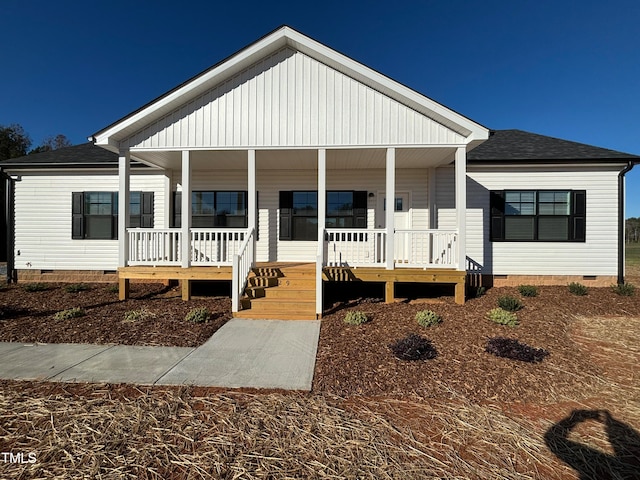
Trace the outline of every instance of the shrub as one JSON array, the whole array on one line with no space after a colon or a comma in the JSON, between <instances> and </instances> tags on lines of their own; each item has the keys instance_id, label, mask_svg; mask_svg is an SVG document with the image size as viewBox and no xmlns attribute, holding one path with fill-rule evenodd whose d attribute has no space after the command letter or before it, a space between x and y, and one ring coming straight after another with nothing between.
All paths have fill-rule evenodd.
<instances>
[{"instance_id":1,"label":"shrub","mask_svg":"<svg viewBox=\"0 0 640 480\"><path fill-rule=\"evenodd\" d=\"M486 292L486 287L482 286L478 286L471 290L471 295L472 293L473 298L479 298L483 296Z\"/></svg>"},{"instance_id":2,"label":"shrub","mask_svg":"<svg viewBox=\"0 0 640 480\"><path fill-rule=\"evenodd\" d=\"M505 295L498 298L497 302L498 306L502 309L510 312L514 312L519 310L523 308L523 303L517 298L509 295Z\"/></svg>"},{"instance_id":3,"label":"shrub","mask_svg":"<svg viewBox=\"0 0 640 480\"><path fill-rule=\"evenodd\" d=\"M111 293L118 293L119 291L119 285L117 284L113 284L115 285L110 285L107 287L107 291Z\"/></svg>"},{"instance_id":4,"label":"shrub","mask_svg":"<svg viewBox=\"0 0 640 480\"><path fill-rule=\"evenodd\" d=\"M635 286L633 284L629 283L619 283L611 286L613 292L619 295L624 296L630 296L634 295L635 290Z\"/></svg>"},{"instance_id":5,"label":"shrub","mask_svg":"<svg viewBox=\"0 0 640 480\"><path fill-rule=\"evenodd\" d=\"M437 355L437 351L430 340L415 334L411 334L406 337L397 341L389 346L394 355L399 359L412 361L434 359Z\"/></svg>"},{"instance_id":6,"label":"shrub","mask_svg":"<svg viewBox=\"0 0 640 480\"><path fill-rule=\"evenodd\" d=\"M423 310L417 312L415 318L418 324L425 328L436 325L442 322L442 318L434 312L430 310Z\"/></svg>"},{"instance_id":7,"label":"shrub","mask_svg":"<svg viewBox=\"0 0 640 480\"><path fill-rule=\"evenodd\" d=\"M530 285L519 285L518 288L519 293L524 297L536 297L538 294L538 289L536 286Z\"/></svg>"},{"instance_id":8,"label":"shrub","mask_svg":"<svg viewBox=\"0 0 640 480\"><path fill-rule=\"evenodd\" d=\"M70 293L77 293L83 291L89 290L89 286L85 284L81 283L78 284L74 284L68 285L65 288L66 291Z\"/></svg>"},{"instance_id":9,"label":"shrub","mask_svg":"<svg viewBox=\"0 0 640 480\"><path fill-rule=\"evenodd\" d=\"M208 321L211 316L211 314L206 307L195 308L190 310L186 315L184 319L185 321L193 323L204 323Z\"/></svg>"},{"instance_id":10,"label":"shrub","mask_svg":"<svg viewBox=\"0 0 640 480\"><path fill-rule=\"evenodd\" d=\"M85 311L82 309L77 307L58 312L53 316L57 320L68 320L68 319L81 317L85 315Z\"/></svg>"},{"instance_id":11,"label":"shrub","mask_svg":"<svg viewBox=\"0 0 640 480\"><path fill-rule=\"evenodd\" d=\"M29 283L24 285L24 290L28 292L36 292L45 291L49 288L47 284L38 282L36 283Z\"/></svg>"},{"instance_id":12,"label":"shrub","mask_svg":"<svg viewBox=\"0 0 640 480\"><path fill-rule=\"evenodd\" d=\"M492 321L499 324L514 327L518 325L518 321L517 316L515 313L504 310L501 308L496 308L491 310L488 314L488 318Z\"/></svg>"},{"instance_id":13,"label":"shrub","mask_svg":"<svg viewBox=\"0 0 640 480\"><path fill-rule=\"evenodd\" d=\"M549 355L549 352L540 348L535 348L520 342L518 340L499 337L495 337L488 340L485 351L494 355L500 357L532 363L541 362L545 357Z\"/></svg>"},{"instance_id":14,"label":"shrub","mask_svg":"<svg viewBox=\"0 0 640 480\"><path fill-rule=\"evenodd\" d=\"M586 286L580 283L575 282L571 282L573 283L568 284L568 288L569 292L575 295L582 296L587 295L588 290Z\"/></svg>"},{"instance_id":15,"label":"shrub","mask_svg":"<svg viewBox=\"0 0 640 480\"><path fill-rule=\"evenodd\" d=\"M132 310L125 312L124 317L124 322L131 323L143 320L147 318L153 317L157 316L154 313L146 309L142 308L137 310Z\"/></svg>"},{"instance_id":16,"label":"shrub","mask_svg":"<svg viewBox=\"0 0 640 480\"><path fill-rule=\"evenodd\" d=\"M365 312L359 311L348 311L344 318L344 322L348 324L355 325L360 325L368 322L369 318Z\"/></svg>"}]
</instances>

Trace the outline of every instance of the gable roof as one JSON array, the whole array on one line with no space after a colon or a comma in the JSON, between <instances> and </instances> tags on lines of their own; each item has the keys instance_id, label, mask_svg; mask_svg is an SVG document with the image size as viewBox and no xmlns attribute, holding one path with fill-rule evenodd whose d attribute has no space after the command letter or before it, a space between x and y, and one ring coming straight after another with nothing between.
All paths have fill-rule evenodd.
<instances>
[{"instance_id":1,"label":"gable roof","mask_svg":"<svg viewBox=\"0 0 640 480\"><path fill-rule=\"evenodd\" d=\"M118 164L118 155L112 152L99 147L90 142L82 144L28 155L0 161L0 168L32 168L45 167L49 168L53 167L66 168L80 167L85 168L117 168ZM138 162L132 161L132 166L138 167L143 166L147 166Z\"/></svg>"},{"instance_id":2,"label":"gable roof","mask_svg":"<svg viewBox=\"0 0 640 480\"><path fill-rule=\"evenodd\" d=\"M224 60L114 123L94 134L89 138L97 144L115 151L130 137L185 106L248 69L259 62L285 49L301 53L322 64L434 121L461 136L473 147L487 138L489 132L485 127L454 111L368 67L306 36L287 26L282 26ZM260 147L259 142L254 145Z\"/></svg>"},{"instance_id":3,"label":"gable roof","mask_svg":"<svg viewBox=\"0 0 640 480\"><path fill-rule=\"evenodd\" d=\"M503 162L524 161L549 162L562 161L640 161L640 156L575 142L514 129L491 131L489 139L467 154L467 162L474 163L497 161Z\"/></svg>"}]
</instances>

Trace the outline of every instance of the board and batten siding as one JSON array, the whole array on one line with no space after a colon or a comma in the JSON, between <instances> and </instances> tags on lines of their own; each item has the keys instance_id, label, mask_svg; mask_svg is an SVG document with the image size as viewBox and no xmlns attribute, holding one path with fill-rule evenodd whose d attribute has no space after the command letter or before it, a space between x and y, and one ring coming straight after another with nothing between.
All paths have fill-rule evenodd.
<instances>
[{"instance_id":1,"label":"board and batten siding","mask_svg":"<svg viewBox=\"0 0 640 480\"><path fill-rule=\"evenodd\" d=\"M118 173L107 174L87 173L63 173L47 172L42 174L31 174L23 173L15 189L15 268L23 270L115 270L118 265L118 240L84 240L72 239L72 192L107 191L118 191ZM131 191L154 191L154 222L156 228L164 228L164 175L152 174L132 174L131 179Z\"/></svg>"},{"instance_id":2,"label":"board and batten siding","mask_svg":"<svg viewBox=\"0 0 640 480\"><path fill-rule=\"evenodd\" d=\"M266 146L302 146L452 144L462 144L466 142L461 135L426 116L342 73L302 53L289 48L285 48L244 70L124 140L121 145L134 149L177 148L212 148Z\"/></svg>"},{"instance_id":3,"label":"board and batten siding","mask_svg":"<svg viewBox=\"0 0 640 480\"><path fill-rule=\"evenodd\" d=\"M565 275L612 276L617 274L617 253L618 209L617 186L619 167L582 166L576 167L519 167L485 168L473 166L468 167L467 186L467 245L468 269L496 275ZM562 189L586 190L586 242L490 242L490 190L519 190L545 190ZM439 168L437 174L437 203L439 228L449 228L455 224L454 173L453 168Z\"/></svg>"},{"instance_id":4,"label":"board and batten siding","mask_svg":"<svg viewBox=\"0 0 640 480\"><path fill-rule=\"evenodd\" d=\"M317 190L317 170L297 170L261 169L258 165L256 184L258 195L258 240L256 246L258 262L279 261L306 261L313 262L317 253L317 241L279 241L279 192L289 190ZM385 169L337 170L327 169L327 190L363 190L374 193L374 197L368 199L367 228L378 228L377 224L385 214L379 210L378 197L385 189ZM396 169L396 190L410 192L410 221L413 228L427 228L429 215L428 208L428 169ZM247 190L247 170L198 170L192 179L193 190L232 190L243 191ZM181 178L179 172L174 172L172 191L181 191Z\"/></svg>"}]
</instances>

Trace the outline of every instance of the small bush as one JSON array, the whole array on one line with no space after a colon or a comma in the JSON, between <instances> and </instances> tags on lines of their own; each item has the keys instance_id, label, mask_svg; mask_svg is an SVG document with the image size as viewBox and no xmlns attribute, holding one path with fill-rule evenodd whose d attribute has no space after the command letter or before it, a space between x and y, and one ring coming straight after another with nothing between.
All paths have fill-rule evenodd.
<instances>
[{"instance_id":1,"label":"small bush","mask_svg":"<svg viewBox=\"0 0 640 480\"><path fill-rule=\"evenodd\" d=\"M344 318L344 322L351 325L360 325L368 322L369 318L365 312L359 311L348 311Z\"/></svg>"},{"instance_id":2,"label":"small bush","mask_svg":"<svg viewBox=\"0 0 640 480\"><path fill-rule=\"evenodd\" d=\"M156 315L148 310L143 308L144 309L132 310L125 312L123 321L127 323L131 323L143 320L151 317L155 317Z\"/></svg>"},{"instance_id":3,"label":"small bush","mask_svg":"<svg viewBox=\"0 0 640 480\"><path fill-rule=\"evenodd\" d=\"M530 285L522 285L518 286L518 288L519 293L524 297L536 297L538 294L538 289L536 286Z\"/></svg>"},{"instance_id":4,"label":"small bush","mask_svg":"<svg viewBox=\"0 0 640 480\"><path fill-rule=\"evenodd\" d=\"M549 352L540 348L535 348L520 342L517 340L500 337L496 337L488 340L485 351L494 355L500 357L532 363L541 362L545 357L549 355Z\"/></svg>"},{"instance_id":5,"label":"small bush","mask_svg":"<svg viewBox=\"0 0 640 480\"><path fill-rule=\"evenodd\" d=\"M389 346L394 355L399 359L412 361L434 359L437 355L437 350L432 344L430 340L415 334L411 334L406 337L397 341Z\"/></svg>"},{"instance_id":6,"label":"small bush","mask_svg":"<svg viewBox=\"0 0 640 480\"><path fill-rule=\"evenodd\" d=\"M488 318L492 321L499 324L513 327L517 326L519 322L515 313L504 310L501 308L496 308L491 310L488 314Z\"/></svg>"},{"instance_id":7,"label":"small bush","mask_svg":"<svg viewBox=\"0 0 640 480\"><path fill-rule=\"evenodd\" d=\"M510 312L514 312L519 310L523 308L523 303L517 298L509 295L505 295L498 298L497 302L498 306L502 309Z\"/></svg>"},{"instance_id":8,"label":"small bush","mask_svg":"<svg viewBox=\"0 0 640 480\"><path fill-rule=\"evenodd\" d=\"M117 284L113 284L115 285L110 285L107 287L107 291L111 293L118 293L119 291L119 285Z\"/></svg>"},{"instance_id":9,"label":"small bush","mask_svg":"<svg viewBox=\"0 0 640 480\"><path fill-rule=\"evenodd\" d=\"M581 283L573 282L569 284L568 283L568 288L569 292L575 295L582 296L587 295L588 291L587 287Z\"/></svg>"},{"instance_id":10,"label":"small bush","mask_svg":"<svg viewBox=\"0 0 640 480\"><path fill-rule=\"evenodd\" d=\"M418 324L425 328L433 326L438 324L442 322L442 318L434 312L430 310L423 310L417 312L415 318Z\"/></svg>"},{"instance_id":11,"label":"small bush","mask_svg":"<svg viewBox=\"0 0 640 480\"><path fill-rule=\"evenodd\" d=\"M635 286L633 284L629 283L619 283L611 286L613 292L619 295L624 296L630 296L634 295L635 290Z\"/></svg>"},{"instance_id":12,"label":"small bush","mask_svg":"<svg viewBox=\"0 0 640 480\"><path fill-rule=\"evenodd\" d=\"M479 298L483 296L486 292L486 287L482 286L478 286L471 290L471 291L473 298Z\"/></svg>"},{"instance_id":13,"label":"small bush","mask_svg":"<svg viewBox=\"0 0 640 480\"><path fill-rule=\"evenodd\" d=\"M185 321L193 323L204 323L208 321L211 316L211 314L206 307L202 307L196 308L190 310L186 315L184 319Z\"/></svg>"},{"instance_id":14,"label":"small bush","mask_svg":"<svg viewBox=\"0 0 640 480\"><path fill-rule=\"evenodd\" d=\"M70 293L80 293L78 292L89 290L89 286L85 284L79 283L80 284L75 284L67 285L65 288L66 291Z\"/></svg>"},{"instance_id":15,"label":"small bush","mask_svg":"<svg viewBox=\"0 0 640 480\"><path fill-rule=\"evenodd\" d=\"M68 320L68 319L81 317L85 315L85 311L82 309L77 307L58 312L53 316L57 320Z\"/></svg>"},{"instance_id":16,"label":"small bush","mask_svg":"<svg viewBox=\"0 0 640 480\"><path fill-rule=\"evenodd\" d=\"M28 292L39 292L48 290L49 288L47 284L38 282L36 283L29 283L24 285L23 289Z\"/></svg>"}]
</instances>

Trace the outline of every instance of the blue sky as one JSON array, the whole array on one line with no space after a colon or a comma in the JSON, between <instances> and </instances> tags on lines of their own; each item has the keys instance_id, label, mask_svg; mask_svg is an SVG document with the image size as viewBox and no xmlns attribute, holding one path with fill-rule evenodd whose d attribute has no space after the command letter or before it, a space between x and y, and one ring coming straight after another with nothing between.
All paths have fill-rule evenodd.
<instances>
[{"instance_id":1,"label":"blue sky","mask_svg":"<svg viewBox=\"0 0 640 480\"><path fill-rule=\"evenodd\" d=\"M3 0L0 33L0 124L20 123L37 146L45 137L63 133L75 143L85 142L88 136L285 23L492 129L515 128L640 155L640 2L632 0L591 1L546 0L464 1L363 1L283 2L149 1L27 1ZM627 216L640 216L640 164L627 177Z\"/></svg>"}]
</instances>

